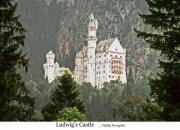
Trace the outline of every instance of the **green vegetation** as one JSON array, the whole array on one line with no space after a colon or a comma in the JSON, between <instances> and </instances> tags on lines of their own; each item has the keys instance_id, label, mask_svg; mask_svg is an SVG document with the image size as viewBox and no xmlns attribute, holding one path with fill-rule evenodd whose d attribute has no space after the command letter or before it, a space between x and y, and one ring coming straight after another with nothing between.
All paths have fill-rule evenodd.
<instances>
[{"instance_id":1,"label":"green vegetation","mask_svg":"<svg viewBox=\"0 0 180 130\"><path fill-rule=\"evenodd\" d=\"M116 104L115 108L114 106L113 114L115 119L121 121L159 121L160 119L160 114L161 110L157 105L153 103L147 102L143 99L142 99L137 96L130 96L132 97L127 97L120 103Z\"/></svg>"},{"instance_id":2,"label":"green vegetation","mask_svg":"<svg viewBox=\"0 0 180 130\"><path fill-rule=\"evenodd\" d=\"M155 79L150 79L151 95L155 102L157 102L163 109L162 113L161 114L161 118L162 120L171 121L179 121L180 119L180 63L180 41L179 43L180 35L180 15L179 11L180 7L180 1L178 0L164 1L166 0L146 0L146 1L149 6L149 14L140 14L140 17L143 19L144 23L152 28L152 31L136 30L135 31L137 32L137 36L143 38L150 46L150 48L159 51L161 55L164 59L160 59L159 62L159 67L160 67L162 71L156 75L159 77Z\"/></svg>"},{"instance_id":3,"label":"green vegetation","mask_svg":"<svg viewBox=\"0 0 180 130\"><path fill-rule=\"evenodd\" d=\"M57 117L58 121L86 121L85 115L79 112L79 110L75 107L73 108L65 108L61 111L59 113Z\"/></svg>"},{"instance_id":4,"label":"green vegetation","mask_svg":"<svg viewBox=\"0 0 180 130\"><path fill-rule=\"evenodd\" d=\"M52 121L57 120L58 116L58 112L63 110L64 108L71 107L75 107L80 111L78 112L84 113L85 111L85 109L82 102L79 97L79 93L77 88L77 84L72 77L66 70L63 75L60 77L58 77L58 83L56 87L51 89L50 97L51 101L45 106L43 107L42 112L43 116L45 121Z\"/></svg>"},{"instance_id":5,"label":"green vegetation","mask_svg":"<svg viewBox=\"0 0 180 130\"><path fill-rule=\"evenodd\" d=\"M34 99L29 96L28 94L29 92L27 88L26 88L21 76L17 71L20 67L24 67L27 72L28 69L28 65L29 59L26 59L26 54L23 54L21 49L24 45L25 34L25 30L22 25L19 21L19 16L16 16L15 13L17 6L17 4L13 4L11 0L1 0L0 9L0 121L25 121L32 120L32 116L34 115Z\"/></svg>"},{"instance_id":6,"label":"green vegetation","mask_svg":"<svg viewBox=\"0 0 180 130\"><path fill-rule=\"evenodd\" d=\"M150 91L150 87L148 84L148 79L143 79L131 85L132 91L131 95L128 95L125 90L127 85L123 85L117 81L113 81L109 83L104 83L104 87L100 90L94 87L89 83L83 83L82 85L78 85L77 88L79 92L79 98L82 99L83 103L85 107L85 116L88 122L89 121L116 121L125 120L121 118L118 117L119 113L115 114L115 110L116 106L119 106L122 102L124 103L129 97L133 97L135 98L131 100L136 100L136 97L144 102L139 104L146 104L146 101ZM48 103L53 104L53 103L50 98L57 87L59 83L58 77L56 80L49 84L48 85L47 81L42 81L36 84L35 82L31 81L25 84L28 85L31 90L31 94L35 96L36 97L35 110L35 117L38 119L51 121L61 119L61 117L58 113L66 108L74 108L72 107L65 107L59 110L58 109L54 104L54 108L50 108L53 106ZM148 104L146 108L153 106L153 103L147 103ZM146 120L158 120L158 118L153 119L151 118L147 118ZM43 107L43 112L43 116L41 112L41 111ZM59 105L62 101L63 100L59 100ZM146 111L141 111L141 115L144 112ZM157 112L159 110L158 106L157 108ZM148 109L152 110L152 107ZM133 107L134 104L130 105ZM80 111L81 115L83 112ZM43 86L44 84L44 88L43 90ZM46 111L44 111L45 109L46 107ZM143 118L145 121L145 117ZM146 113L143 114L146 115ZM128 120L131 121L131 119ZM135 118L138 119L140 118Z\"/></svg>"}]
</instances>

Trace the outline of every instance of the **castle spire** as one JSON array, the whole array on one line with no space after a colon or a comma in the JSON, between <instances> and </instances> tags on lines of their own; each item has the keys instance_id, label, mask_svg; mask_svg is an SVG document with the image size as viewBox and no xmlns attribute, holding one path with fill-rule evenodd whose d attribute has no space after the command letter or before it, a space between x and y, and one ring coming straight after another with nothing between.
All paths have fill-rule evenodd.
<instances>
[{"instance_id":1,"label":"castle spire","mask_svg":"<svg viewBox=\"0 0 180 130\"><path fill-rule=\"evenodd\" d=\"M91 19L94 20L95 18L94 19L94 14L92 12L89 16L90 21Z\"/></svg>"}]
</instances>

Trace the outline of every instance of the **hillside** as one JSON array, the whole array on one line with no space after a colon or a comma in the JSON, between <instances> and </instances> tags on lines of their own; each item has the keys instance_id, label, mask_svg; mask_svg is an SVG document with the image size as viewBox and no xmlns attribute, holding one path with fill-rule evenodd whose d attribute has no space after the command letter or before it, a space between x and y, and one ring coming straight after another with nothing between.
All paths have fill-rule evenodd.
<instances>
[{"instance_id":1,"label":"hillside","mask_svg":"<svg viewBox=\"0 0 180 130\"><path fill-rule=\"evenodd\" d=\"M92 11L99 22L99 28L97 34L99 40L103 40L109 38L118 37L123 47L126 48L127 52L126 63L127 61L127 76L133 78L133 81L135 81L149 75L155 67L155 59L156 54L148 49L150 47L141 40L136 38L134 31L134 27L142 27L138 14L138 12L147 12L147 6L144 0L57 0L33 0L29 1L25 0L17 0L19 7L18 13L22 14L21 15L21 20L23 24L27 30L26 36L26 43L25 50L31 58L30 63L30 69L28 73L24 76L26 80L32 80L37 81L43 78L44 71L42 66L45 62L45 55L49 50L53 50L56 55L56 61L58 61L61 66L67 66L73 71L74 67L74 63L75 53L81 49L87 43L86 40L88 16ZM132 73L129 71L131 67ZM129 76L129 72L132 75Z\"/></svg>"}]
</instances>

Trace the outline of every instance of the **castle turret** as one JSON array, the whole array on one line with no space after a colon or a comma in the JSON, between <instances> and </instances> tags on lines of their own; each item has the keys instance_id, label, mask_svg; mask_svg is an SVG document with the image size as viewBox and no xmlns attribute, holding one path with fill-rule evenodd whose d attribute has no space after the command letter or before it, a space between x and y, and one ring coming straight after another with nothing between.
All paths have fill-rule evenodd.
<instances>
[{"instance_id":1,"label":"castle turret","mask_svg":"<svg viewBox=\"0 0 180 130\"><path fill-rule=\"evenodd\" d=\"M96 68L95 66L96 56L95 58L96 43L97 39L96 34L98 27L98 23L96 19L95 20L94 16L92 12L89 17L89 23L87 27L88 27L88 34L87 38L88 44L88 56L87 71L87 82L89 82L93 85L91 86L95 86L96 83L95 82L96 77L95 73L96 75L95 68Z\"/></svg>"},{"instance_id":2,"label":"castle turret","mask_svg":"<svg viewBox=\"0 0 180 130\"><path fill-rule=\"evenodd\" d=\"M51 51L49 51L46 55L47 63L54 64L55 54Z\"/></svg>"},{"instance_id":3,"label":"castle turret","mask_svg":"<svg viewBox=\"0 0 180 130\"><path fill-rule=\"evenodd\" d=\"M49 51L46 55L47 64L46 62L43 66L45 71L45 79L49 79L48 80L49 83L53 81L57 75L59 67L59 64L58 63L54 63L55 55L52 51Z\"/></svg>"}]
</instances>

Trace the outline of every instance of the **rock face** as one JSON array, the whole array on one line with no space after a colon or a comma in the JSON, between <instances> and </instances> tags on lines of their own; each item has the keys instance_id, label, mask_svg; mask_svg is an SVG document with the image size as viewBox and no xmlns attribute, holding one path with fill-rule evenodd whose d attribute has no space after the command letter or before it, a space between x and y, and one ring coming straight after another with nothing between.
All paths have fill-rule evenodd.
<instances>
[{"instance_id":1,"label":"rock face","mask_svg":"<svg viewBox=\"0 0 180 130\"><path fill-rule=\"evenodd\" d=\"M97 33L97 39L107 39L113 37L117 37L122 40L120 41L124 49L126 47L127 60L126 58L127 66L127 75L128 77L130 67L131 68L134 81L135 81L149 75L153 67L148 64L152 64L155 62L153 58L154 58L148 46L142 40L135 38L134 27L142 27L141 23L139 19L138 12L144 12L147 10L146 5L143 0L33 0L29 2L25 0L18 0L19 6L19 11L22 16L22 21L27 29L28 30L27 37L27 52L31 57L31 65L32 69L30 70L28 78L35 78L33 79L43 78L43 70L41 67L45 60L44 57L45 53L51 49L55 51L57 56L57 60L60 64L70 68L72 71L74 68L74 61L76 52L82 49L83 45L87 45L87 27L88 17L91 12L93 12L99 23L99 29Z\"/></svg>"}]
</instances>

